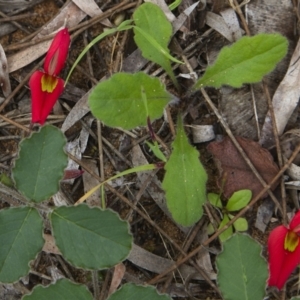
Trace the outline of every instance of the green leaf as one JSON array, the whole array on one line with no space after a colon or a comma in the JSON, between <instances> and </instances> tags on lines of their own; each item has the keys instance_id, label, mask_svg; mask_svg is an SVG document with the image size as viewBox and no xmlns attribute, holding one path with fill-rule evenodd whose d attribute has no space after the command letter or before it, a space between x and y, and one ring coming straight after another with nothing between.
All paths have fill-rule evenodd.
<instances>
[{"instance_id":1,"label":"green leaf","mask_svg":"<svg viewBox=\"0 0 300 300\"><path fill-rule=\"evenodd\" d=\"M162 11L157 5L150 3L144 3L137 8L133 14L133 18L136 25L134 28L134 40L142 52L142 54L145 58L158 64L167 72L176 86L178 85L171 66L170 60L180 63L181 62L173 58L170 54L168 47L169 42L172 35L172 26Z\"/></svg>"},{"instance_id":2,"label":"green leaf","mask_svg":"<svg viewBox=\"0 0 300 300\"><path fill-rule=\"evenodd\" d=\"M120 73L114 74L108 81L100 82L92 92L89 98L89 105L92 112L95 117L102 121L107 125L113 127L121 127L125 129L131 129L140 126L145 126L147 122L148 113L151 120L159 118L163 115L163 109L171 99L171 95L166 91L164 86L161 83L158 78L154 78L142 72L139 72L134 74ZM146 95L147 107L147 111L146 109L142 94L142 88Z\"/></svg>"},{"instance_id":3,"label":"green leaf","mask_svg":"<svg viewBox=\"0 0 300 300\"><path fill-rule=\"evenodd\" d=\"M233 230L232 226L229 226L228 229L227 229L219 235L219 238L221 242L223 242L225 241L232 236L233 232ZM229 218L227 214L224 214L223 220L221 222L218 229L219 229L223 228L229 221Z\"/></svg>"},{"instance_id":4,"label":"green leaf","mask_svg":"<svg viewBox=\"0 0 300 300\"><path fill-rule=\"evenodd\" d=\"M234 227L236 231L244 231L248 230L248 223L246 219L241 217L242 218L238 218L233 224L233 228ZM234 216L233 215L229 215L229 217L231 220Z\"/></svg>"},{"instance_id":5,"label":"green leaf","mask_svg":"<svg viewBox=\"0 0 300 300\"><path fill-rule=\"evenodd\" d=\"M220 200L220 195L213 193L208 193L207 196L208 200L212 205L221 209L222 209L223 206L222 205L221 198Z\"/></svg>"},{"instance_id":6,"label":"green leaf","mask_svg":"<svg viewBox=\"0 0 300 300\"><path fill-rule=\"evenodd\" d=\"M8 187L14 187L14 183L11 178L4 173L3 173L1 174L0 175L0 182L4 185Z\"/></svg>"},{"instance_id":7,"label":"green leaf","mask_svg":"<svg viewBox=\"0 0 300 300\"><path fill-rule=\"evenodd\" d=\"M229 211L236 211L241 209L245 207L250 201L252 197L252 193L251 190L246 189L244 190L240 190L233 193L233 194L228 201L226 208Z\"/></svg>"},{"instance_id":8,"label":"green leaf","mask_svg":"<svg viewBox=\"0 0 300 300\"><path fill-rule=\"evenodd\" d=\"M146 143L151 150L157 158L164 162L167 162L167 160L165 156L160 149L158 144L157 141L154 141L154 144L149 143L151 142L146 141Z\"/></svg>"},{"instance_id":9,"label":"green leaf","mask_svg":"<svg viewBox=\"0 0 300 300\"><path fill-rule=\"evenodd\" d=\"M20 148L19 157L16 161L13 171L13 177L15 181L17 189L27 198L35 202L40 202L49 198L59 190L59 181L63 178L64 170L67 165L67 156L63 149L66 143L66 140L62 132L56 127L49 125L47 125L42 127L40 131L32 134L29 138L24 139L20 144Z\"/></svg>"},{"instance_id":10,"label":"green leaf","mask_svg":"<svg viewBox=\"0 0 300 300\"><path fill-rule=\"evenodd\" d=\"M21 277L26 275L29 270L29 262L35 258L39 251L41 251L44 243L42 235L43 231L43 222L39 214L36 209L27 207L14 208L4 209L0 211L0 282L4 283L8 283L16 281Z\"/></svg>"},{"instance_id":11,"label":"green leaf","mask_svg":"<svg viewBox=\"0 0 300 300\"><path fill-rule=\"evenodd\" d=\"M173 149L171 156L165 166L166 173L163 180L162 186L166 193L167 205L175 221L184 226L191 226L201 218L203 213L202 205L206 200L206 187L207 175L199 159L199 152L193 147L189 143L183 127L181 118L179 116L176 137L172 145Z\"/></svg>"},{"instance_id":12,"label":"green leaf","mask_svg":"<svg viewBox=\"0 0 300 300\"><path fill-rule=\"evenodd\" d=\"M218 285L222 293L224 300L256 300L264 298L265 292L266 281L268 277L268 269L266 261L261 255L262 248L259 244L247 235L241 234L236 234L223 244L223 252L217 256L216 263L218 271L217 278Z\"/></svg>"},{"instance_id":13,"label":"green leaf","mask_svg":"<svg viewBox=\"0 0 300 300\"><path fill-rule=\"evenodd\" d=\"M155 288L151 286L140 286L130 283L124 285L118 290L110 296L107 300L128 300L126 299L135 300L173 300L169 296L164 294L165 295L158 294Z\"/></svg>"},{"instance_id":14,"label":"green leaf","mask_svg":"<svg viewBox=\"0 0 300 300\"><path fill-rule=\"evenodd\" d=\"M300 297L294 297L289 300L300 300Z\"/></svg>"},{"instance_id":15,"label":"green leaf","mask_svg":"<svg viewBox=\"0 0 300 300\"><path fill-rule=\"evenodd\" d=\"M197 82L194 87L194 89L199 89L205 86L210 86L218 88L223 85L229 85L233 87L240 87L246 83L255 83L261 81L263 77L274 69L276 65L287 53L288 43L286 38L279 34L259 34L252 37L244 37L240 39L230 47L224 47L219 54L215 62L212 66L209 66L204 74Z\"/></svg>"},{"instance_id":16,"label":"green leaf","mask_svg":"<svg viewBox=\"0 0 300 300\"><path fill-rule=\"evenodd\" d=\"M31 294L23 296L22 300L47 300L51 299L60 300L70 300L68 299L77 300L92 300L93 298L92 294L88 290L86 286L73 283L66 279L62 279L53 284L46 287L39 285L34 288Z\"/></svg>"},{"instance_id":17,"label":"green leaf","mask_svg":"<svg viewBox=\"0 0 300 300\"><path fill-rule=\"evenodd\" d=\"M99 269L109 268L124 260L128 255L131 249L132 241L132 237L129 231L129 227L127 222L120 220L119 216L114 212L109 210L104 211L98 208L90 208L85 204L74 207L62 207L55 209L51 215L51 220L53 232L57 247L59 248L65 258L77 267L96 270Z\"/></svg>"}]
</instances>

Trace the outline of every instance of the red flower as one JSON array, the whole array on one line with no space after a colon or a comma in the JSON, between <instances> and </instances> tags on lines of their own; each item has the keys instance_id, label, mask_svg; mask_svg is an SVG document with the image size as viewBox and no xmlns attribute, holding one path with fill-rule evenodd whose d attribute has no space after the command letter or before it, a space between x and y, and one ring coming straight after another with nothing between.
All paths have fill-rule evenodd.
<instances>
[{"instance_id":1,"label":"red flower","mask_svg":"<svg viewBox=\"0 0 300 300\"><path fill-rule=\"evenodd\" d=\"M50 75L56 76L59 75L59 74L61 70L64 66L68 53L69 46L70 42L70 36L67 28L63 28L65 29L60 30L55 36L49 49L46 55L44 63L44 71Z\"/></svg>"},{"instance_id":2,"label":"red flower","mask_svg":"<svg viewBox=\"0 0 300 300\"><path fill-rule=\"evenodd\" d=\"M44 124L54 105L64 88L64 81L57 76L63 67L67 57L70 40L70 36L66 27L58 32L54 38L45 58L44 67L45 72L37 71L33 73L29 81L29 86L31 90L32 104L32 123L38 123L42 125Z\"/></svg>"},{"instance_id":3,"label":"red flower","mask_svg":"<svg viewBox=\"0 0 300 300\"><path fill-rule=\"evenodd\" d=\"M32 123L38 123L42 125L44 124L46 120L58 98L63 91L64 87L64 81L57 77L52 76L40 71L34 72L29 81L29 86L31 90L32 102Z\"/></svg>"},{"instance_id":4,"label":"red flower","mask_svg":"<svg viewBox=\"0 0 300 300\"><path fill-rule=\"evenodd\" d=\"M269 268L270 276L268 282L268 286L276 286L280 290L284 285L286 281L290 275L300 262L300 211L298 211L291 221L288 227L283 226L279 226L274 229L270 234L268 241L269 261Z\"/></svg>"}]
</instances>

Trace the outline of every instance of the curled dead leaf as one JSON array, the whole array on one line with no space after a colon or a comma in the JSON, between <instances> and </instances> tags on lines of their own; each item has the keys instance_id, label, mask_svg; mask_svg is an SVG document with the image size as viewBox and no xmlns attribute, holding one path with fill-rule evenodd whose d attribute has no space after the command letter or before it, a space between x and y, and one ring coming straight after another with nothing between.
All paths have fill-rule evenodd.
<instances>
[{"instance_id":1,"label":"curled dead leaf","mask_svg":"<svg viewBox=\"0 0 300 300\"><path fill-rule=\"evenodd\" d=\"M213 154L220 172L220 176L218 184L221 188L224 183L223 189L223 193L225 197L229 198L235 191L243 189L250 189L254 198L263 188L262 185L253 173L240 154L232 142L229 137L225 137L221 142L211 142L207 148L209 152ZM278 173L279 169L269 151L261 147L257 142L240 137L236 137L237 140L258 172L265 181L266 183L270 183L277 173ZM271 187L271 191L277 186L278 182ZM267 193L263 196L266 197Z\"/></svg>"}]
</instances>

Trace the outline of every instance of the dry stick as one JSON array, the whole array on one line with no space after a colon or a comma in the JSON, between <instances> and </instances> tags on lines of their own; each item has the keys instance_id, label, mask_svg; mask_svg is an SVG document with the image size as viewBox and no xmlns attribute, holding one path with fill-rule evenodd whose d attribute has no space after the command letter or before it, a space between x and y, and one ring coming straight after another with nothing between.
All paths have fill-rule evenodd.
<instances>
[{"instance_id":1,"label":"dry stick","mask_svg":"<svg viewBox=\"0 0 300 300\"><path fill-rule=\"evenodd\" d=\"M283 162L281 149L278 135L279 137L274 110L268 88L265 82L263 80L263 86L265 94L267 99L268 107L270 112L272 124L273 133L275 140L275 144L276 146L278 161L280 169L283 165ZM283 225L287 225L286 203L286 194L283 177L281 180L281 189L282 201L282 205Z\"/></svg>"},{"instance_id":2,"label":"dry stick","mask_svg":"<svg viewBox=\"0 0 300 300\"><path fill-rule=\"evenodd\" d=\"M114 73L119 72L122 70L122 65L124 49L126 44L129 32L130 31L126 30L123 36L119 47L116 56L115 61L113 67L113 71Z\"/></svg>"},{"instance_id":3,"label":"dry stick","mask_svg":"<svg viewBox=\"0 0 300 300\"><path fill-rule=\"evenodd\" d=\"M16 27L28 34L30 33L27 29L23 28L24 27L19 24L19 23L12 20L11 19L11 23ZM10 18L8 16L1 11L0 12L0 16L3 16L1 17L8 19L6 18Z\"/></svg>"},{"instance_id":4,"label":"dry stick","mask_svg":"<svg viewBox=\"0 0 300 300\"><path fill-rule=\"evenodd\" d=\"M167 118L170 130L173 137L177 136L176 135L175 128L172 118L170 110L170 108L168 105L165 110L167 115Z\"/></svg>"},{"instance_id":5,"label":"dry stick","mask_svg":"<svg viewBox=\"0 0 300 300\"><path fill-rule=\"evenodd\" d=\"M251 34L250 31L248 27L248 25L242 12L238 2L236 1L238 0L233 0L234 4L235 5L231 5L233 9L237 12L241 20L245 31L248 36L252 35ZM231 2L230 4L232 4Z\"/></svg>"},{"instance_id":6,"label":"dry stick","mask_svg":"<svg viewBox=\"0 0 300 300\"><path fill-rule=\"evenodd\" d=\"M177 261L173 266L169 268L146 283L150 284L154 284L163 277L169 273L173 271L192 257L198 253L202 248L206 247L213 241L223 232L229 228L235 221L246 213L265 193L283 174L288 168L297 155L300 150L300 143L294 151L292 155L285 165L284 165L270 183L270 184L263 188L259 194L244 208L232 219L228 223L209 238L202 244L200 245L192 251L185 257Z\"/></svg>"},{"instance_id":7,"label":"dry stick","mask_svg":"<svg viewBox=\"0 0 300 300\"><path fill-rule=\"evenodd\" d=\"M252 102L252 106L254 114L255 119L255 123L257 132L258 140L260 140L261 136L260 128L258 118L258 116L256 102L255 94L254 91L252 83L250 86Z\"/></svg>"},{"instance_id":8,"label":"dry stick","mask_svg":"<svg viewBox=\"0 0 300 300\"><path fill-rule=\"evenodd\" d=\"M3 17L4 18L0 18L0 23L6 22L10 22L19 20L24 19L29 17L32 18L33 16L37 16L39 14L35 13L32 13L22 14L15 16L5 16L5 14L1 13L0 13Z\"/></svg>"},{"instance_id":9,"label":"dry stick","mask_svg":"<svg viewBox=\"0 0 300 300\"><path fill-rule=\"evenodd\" d=\"M137 4L135 3L137 2L129 3L128 4L129 0L125 0L125 1L106 11L102 14L93 18L90 20L84 22L69 29L69 31L73 31L78 29L78 31L73 35L75 36L80 34L85 30L93 25L94 25L99 22L99 21L108 17L112 14L115 14L123 11L133 7Z\"/></svg>"},{"instance_id":10,"label":"dry stick","mask_svg":"<svg viewBox=\"0 0 300 300\"><path fill-rule=\"evenodd\" d=\"M31 131L31 130L23 125L12 120L6 117L5 116L0 114L0 118L16 127L21 129L28 133L32 132Z\"/></svg>"},{"instance_id":11,"label":"dry stick","mask_svg":"<svg viewBox=\"0 0 300 300\"><path fill-rule=\"evenodd\" d=\"M218 119L222 124L226 132L230 138L240 154L243 158L258 180L259 180L263 187L264 187L268 186L264 179L261 176L257 171L253 164L252 163L249 159L245 152L238 142L234 136L226 123L211 100L206 92L202 87L201 89L202 95L203 95L206 101L214 112ZM283 214L281 206L271 190L267 190L268 193L273 201L276 205L280 211Z\"/></svg>"}]
</instances>

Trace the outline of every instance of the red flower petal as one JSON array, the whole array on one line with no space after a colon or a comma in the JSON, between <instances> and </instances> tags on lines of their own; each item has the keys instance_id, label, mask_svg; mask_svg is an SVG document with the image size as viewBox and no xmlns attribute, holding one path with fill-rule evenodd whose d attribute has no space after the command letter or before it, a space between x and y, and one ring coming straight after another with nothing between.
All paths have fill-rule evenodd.
<instances>
[{"instance_id":1,"label":"red flower petal","mask_svg":"<svg viewBox=\"0 0 300 300\"><path fill-rule=\"evenodd\" d=\"M70 36L67 28L64 28L57 33L54 38L51 45L50 46L45 58L44 67L45 72L49 74L50 75L57 76L60 72L64 65L67 57L70 43Z\"/></svg>"},{"instance_id":2,"label":"red flower petal","mask_svg":"<svg viewBox=\"0 0 300 300\"><path fill-rule=\"evenodd\" d=\"M298 211L295 215L290 222L290 228L291 230L296 232L300 231L300 228L299 224L300 226L300 211ZM297 228L298 226L299 226L299 228Z\"/></svg>"},{"instance_id":3,"label":"red flower petal","mask_svg":"<svg viewBox=\"0 0 300 300\"><path fill-rule=\"evenodd\" d=\"M36 123L40 122L40 116L43 104L44 98L44 93L41 88L41 79L44 74L44 73L40 71L35 71L30 78L29 82L29 86L31 91L31 95L32 109L31 108L32 116L32 123Z\"/></svg>"},{"instance_id":4,"label":"red flower petal","mask_svg":"<svg viewBox=\"0 0 300 300\"><path fill-rule=\"evenodd\" d=\"M284 285L290 275L300 262L300 244L296 247L295 251L291 252L284 249L284 245L285 237L289 230L283 226L279 226L272 231L270 235L268 240L269 262L269 270L270 276L268 282L268 286L276 286L280 290Z\"/></svg>"},{"instance_id":5,"label":"red flower petal","mask_svg":"<svg viewBox=\"0 0 300 300\"><path fill-rule=\"evenodd\" d=\"M32 123L38 123L42 125L44 124L54 105L60 95L63 91L64 87L64 81L59 78L53 77L53 80L58 81L55 87L51 93L42 90L42 80L43 76L48 75L40 71L34 72L29 81L29 85L31 90L32 106Z\"/></svg>"}]
</instances>

